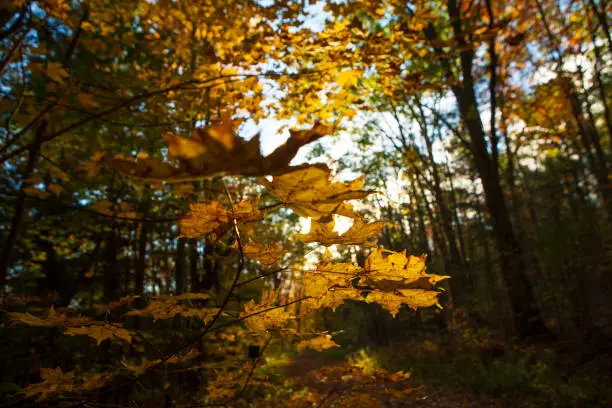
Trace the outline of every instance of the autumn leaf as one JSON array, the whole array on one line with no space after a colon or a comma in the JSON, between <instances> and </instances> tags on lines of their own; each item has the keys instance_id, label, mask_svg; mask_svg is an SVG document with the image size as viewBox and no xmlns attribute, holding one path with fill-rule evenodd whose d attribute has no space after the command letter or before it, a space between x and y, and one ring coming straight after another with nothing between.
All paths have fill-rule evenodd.
<instances>
[{"instance_id":1,"label":"autumn leaf","mask_svg":"<svg viewBox=\"0 0 612 408\"><path fill-rule=\"evenodd\" d=\"M295 316L289 312L285 311L283 307L276 307L277 293L270 291L266 291L262 296L261 300L257 304L253 299L245 304L243 312L240 313L240 317L245 319L245 324L248 329L254 332L263 333L273 329L279 329L286 325L289 321L293 320Z\"/></svg>"},{"instance_id":2,"label":"autumn leaf","mask_svg":"<svg viewBox=\"0 0 612 408\"><path fill-rule=\"evenodd\" d=\"M102 325L91 325L79 327L69 327L63 334L72 336L77 335L85 335L91 337L96 340L97 344L99 344L105 340L116 338L124 340L131 344L132 340L132 336L128 330L107 323Z\"/></svg>"},{"instance_id":3,"label":"autumn leaf","mask_svg":"<svg viewBox=\"0 0 612 408\"><path fill-rule=\"evenodd\" d=\"M328 222L311 221L310 231L306 234L298 235L298 238L307 243L316 242L326 246L337 244L350 245L358 245L373 246L374 244L368 240L378 237L385 225L382 221L370 223L364 223L360 218L356 218L352 226L346 231L342 235L338 235L334 230L335 223L333 219Z\"/></svg>"},{"instance_id":4,"label":"autumn leaf","mask_svg":"<svg viewBox=\"0 0 612 408\"><path fill-rule=\"evenodd\" d=\"M242 248L244 255L259 262L262 266L267 267L275 265L279 263L285 251L282 247L272 244L263 244L250 241L247 243L242 245ZM237 242L231 247L235 249L239 249L238 242Z\"/></svg>"},{"instance_id":5,"label":"autumn leaf","mask_svg":"<svg viewBox=\"0 0 612 408\"><path fill-rule=\"evenodd\" d=\"M94 96L88 93L79 93L77 96L79 102L83 107L90 108L95 108L100 106L100 104L95 100Z\"/></svg>"},{"instance_id":6,"label":"autumn leaf","mask_svg":"<svg viewBox=\"0 0 612 408\"><path fill-rule=\"evenodd\" d=\"M114 309L118 307L132 303L135 299L140 298L140 296L138 296L129 295L123 297L116 301L110 303L107 308L110 310Z\"/></svg>"},{"instance_id":7,"label":"autumn leaf","mask_svg":"<svg viewBox=\"0 0 612 408\"><path fill-rule=\"evenodd\" d=\"M258 221L263 217L263 213L258 209L254 201L249 200L236 203L228 211L223 205L216 201L205 203L190 204L190 213L181 219L179 223L182 237L196 238L214 233L217 239L225 234L231 227L230 221L233 219L239 224L249 223Z\"/></svg>"},{"instance_id":8,"label":"autumn leaf","mask_svg":"<svg viewBox=\"0 0 612 408\"><path fill-rule=\"evenodd\" d=\"M180 220L180 224L181 236L185 237L194 238L206 235L215 231L220 232L221 227L227 228L226 225L230 219L226 209L218 201L212 201L208 203L202 203L190 204L190 213Z\"/></svg>"},{"instance_id":9,"label":"autumn leaf","mask_svg":"<svg viewBox=\"0 0 612 408\"><path fill-rule=\"evenodd\" d=\"M323 351L330 348L335 347L339 347L339 345L332 340L331 335L322 335L306 340L302 340L295 346L298 353L308 348L312 349L316 351Z\"/></svg>"},{"instance_id":10,"label":"autumn leaf","mask_svg":"<svg viewBox=\"0 0 612 408\"><path fill-rule=\"evenodd\" d=\"M184 293L184 294L172 296L172 298L179 301L186 300L205 300L210 298L210 295L207 293Z\"/></svg>"},{"instance_id":11,"label":"autumn leaf","mask_svg":"<svg viewBox=\"0 0 612 408\"><path fill-rule=\"evenodd\" d=\"M75 390L77 390L80 392L90 392L98 389L102 387L108 383L112 379L112 375L108 373L99 373L79 378L79 384L77 385Z\"/></svg>"},{"instance_id":12,"label":"autumn leaf","mask_svg":"<svg viewBox=\"0 0 612 408\"><path fill-rule=\"evenodd\" d=\"M349 207L343 205L345 200L361 199L374 192L363 190L364 178L359 178L347 183L330 181L331 169L312 166L282 175L273 177L272 181L261 178L260 183L264 185L269 194L275 197L291 208L299 215L303 217L311 217L316 220L327 217L340 211L345 215L350 214Z\"/></svg>"},{"instance_id":13,"label":"autumn leaf","mask_svg":"<svg viewBox=\"0 0 612 408\"><path fill-rule=\"evenodd\" d=\"M417 289L401 289L391 292L373 291L369 293L366 298L366 302L379 304L384 308L390 312L395 317L399 311L402 304L404 304L413 309L414 309L432 306L439 306L438 299L440 292L431 290Z\"/></svg>"},{"instance_id":14,"label":"autumn leaf","mask_svg":"<svg viewBox=\"0 0 612 408\"><path fill-rule=\"evenodd\" d=\"M193 347L185 352L177 354L174 355L167 360L168 363L175 364L187 361L192 359L196 357L202 353Z\"/></svg>"},{"instance_id":15,"label":"autumn leaf","mask_svg":"<svg viewBox=\"0 0 612 408\"><path fill-rule=\"evenodd\" d=\"M9 313L9 317L12 323L21 323L30 326L44 327L69 326L78 326L83 324L92 322L92 319L85 317L69 317L68 315L61 313L56 313L56 312L53 306L49 309L47 316L43 317L39 317L29 313L18 313L20 312Z\"/></svg>"},{"instance_id":16,"label":"autumn leaf","mask_svg":"<svg viewBox=\"0 0 612 408\"><path fill-rule=\"evenodd\" d=\"M153 300L143 309L130 311L128 315L147 316L152 316L154 320L161 320L173 318L178 315L185 317L195 317L207 323L218 313L219 309L215 308L201 307L203 308L192 308L181 305L169 298L167 298L160 300ZM186 300L190 298L186 298L177 300Z\"/></svg>"},{"instance_id":17,"label":"autumn leaf","mask_svg":"<svg viewBox=\"0 0 612 408\"><path fill-rule=\"evenodd\" d=\"M228 212L231 217L235 219L238 224L254 222L260 221L263 217L264 213L260 211L257 205L257 200L245 200L233 204L229 212Z\"/></svg>"},{"instance_id":18,"label":"autumn leaf","mask_svg":"<svg viewBox=\"0 0 612 408\"><path fill-rule=\"evenodd\" d=\"M318 308L329 307L335 310L338 306L342 304L347 300L361 300L361 293L352 287L350 280L355 277L362 269L355 265L348 263L331 263L323 262L318 265L316 271L308 271L303 274L302 283L304 296L310 297L306 303L314 308Z\"/></svg>"},{"instance_id":19,"label":"autumn leaf","mask_svg":"<svg viewBox=\"0 0 612 408\"><path fill-rule=\"evenodd\" d=\"M295 170L289 164L300 148L330 133L332 128L317 122L311 129L291 131L289 139L265 158L260 152L259 135L247 141L237 136L233 130L233 124L225 117L221 124L202 129L197 129L190 138L167 134L165 138L171 158L178 160L178 167L152 158L129 158L116 155L112 157L104 155L93 158L91 160L130 177L151 181L180 182L190 180L196 180L225 175L257 176L282 174Z\"/></svg>"},{"instance_id":20,"label":"autumn leaf","mask_svg":"<svg viewBox=\"0 0 612 408\"><path fill-rule=\"evenodd\" d=\"M432 285L449 277L425 273L425 257L406 256L405 251L397 253L393 252L385 257L383 248L379 247L369 255L365 263L365 271L369 280L382 280L399 281L408 284L423 279Z\"/></svg>"},{"instance_id":21,"label":"autumn leaf","mask_svg":"<svg viewBox=\"0 0 612 408\"><path fill-rule=\"evenodd\" d=\"M64 78L68 76L68 74L60 62L49 62L45 70L45 74L55 82L63 82Z\"/></svg>"},{"instance_id":22,"label":"autumn leaf","mask_svg":"<svg viewBox=\"0 0 612 408\"><path fill-rule=\"evenodd\" d=\"M336 82L340 87L351 86L355 86L363 75L363 71L359 70L349 70L347 71L342 71L337 74L336 78Z\"/></svg>"},{"instance_id":23,"label":"autumn leaf","mask_svg":"<svg viewBox=\"0 0 612 408\"><path fill-rule=\"evenodd\" d=\"M63 373L60 367L54 369L48 368L40 368L40 375L43 381L39 383L31 384L25 387L22 392L26 397L30 397L38 395L37 401L41 401L57 394L69 392L73 392L74 371L66 373Z\"/></svg>"}]
</instances>

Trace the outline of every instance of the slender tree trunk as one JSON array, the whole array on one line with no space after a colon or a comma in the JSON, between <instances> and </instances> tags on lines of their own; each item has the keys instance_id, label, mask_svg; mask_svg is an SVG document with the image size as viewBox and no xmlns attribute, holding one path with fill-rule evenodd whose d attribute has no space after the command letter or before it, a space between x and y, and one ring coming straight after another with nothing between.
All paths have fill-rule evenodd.
<instances>
[{"instance_id":1,"label":"slender tree trunk","mask_svg":"<svg viewBox=\"0 0 612 408\"><path fill-rule=\"evenodd\" d=\"M178 238L176 259L175 274L175 293L180 294L185 292L186 284L186 238L182 237Z\"/></svg>"},{"instance_id":2,"label":"slender tree trunk","mask_svg":"<svg viewBox=\"0 0 612 408\"><path fill-rule=\"evenodd\" d=\"M118 229L115 225L112 230L108 234L104 253L103 288L104 291L103 296L106 303L110 302L119 298L120 280L120 269L118 260L118 256L120 249L120 237Z\"/></svg>"},{"instance_id":3,"label":"slender tree trunk","mask_svg":"<svg viewBox=\"0 0 612 408\"><path fill-rule=\"evenodd\" d=\"M219 267L218 263L214 261L212 256L215 252L215 243L211 240L207 238L205 244L203 256L204 274L203 278L201 282L201 288L204 290L211 290L214 286L216 291L220 291L219 284Z\"/></svg>"},{"instance_id":4,"label":"slender tree trunk","mask_svg":"<svg viewBox=\"0 0 612 408\"><path fill-rule=\"evenodd\" d=\"M469 290L469 285L466 278L466 273L464 266L457 244L457 240L453 226L453 220L441 187L440 172L439 165L435 162L433 150L433 144L427 128L425 115L419 100L417 103L419 113L421 133L426 145L433 181L433 189L439 214L443 232L446 239L450 263L449 268L446 272L452 275L459 281L462 288Z\"/></svg>"},{"instance_id":5,"label":"slender tree trunk","mask_svg":"<svg viewBox=\"0 0 612 408\"><path fill-rule=\"evenodd\" d=\"M608 50L611 56L612 54L612 34L610 28L609 22L608 21L607 12L605 8L605 0L602 0L601 10L594 0L588 0L592 10L596 15L600 26L604 32L608 47Z\"/></svg>"},{"instance_id":6,"label":"slender tree trunk","mask_svg":"<svg viewBox=\"0 0 612 408\"><path fill-rule=\"evenodd\" d=\"M486 206L491 217L497 244L500 254L500 267L508 289L509 299L513 313L515 329L520 338L550 333L541 316L529 281L526 273L527 267L522 249L516 237L512 226L501 186L497 163L493 162L488 152L486 138L475 94L475 86L472 74L474 51L465 41L465 36L463 31L460 10L456 0L448 0L448 8L456 40L459 42L462 79L462 86L453 86L453 92L457 100L460 114L470 136L470 148L476 169L483 185Z\"/></svg>"},{"instance_id":7,"label":"slender tree trunk","mask_svg":"<svg viewBox=\"0 0 612 408\"><path fill-rule=\"evenodd\" d=\"M3 248L0 257L0 300L4 297L5 284L12 261L14 247L18 239L25 214L26 204L26 194L24 189L30 185L28 180L34 172L39 151L46 132L47 122L43 120L39 125L36 132L34 141L31 146L27 163L23 173L22 183L18 193L13 216L7 238L3 244Z\"/></svg>"},{"instance_id":8,"label":"slender tree trunk","mask_svg":"<svg viewBox=\"0 0 612 408\"><path fill-rule=\"evenodd\" d=\"M189 246L189 256L190 278L190 291L194 293L199 293L201 290L200 280L198 266L199 260L198 247L198 243L197 239L192 239Z\"/></svg>"},{"instance_id":9,"label":"slender tree trunk","mask_svg":"<svg viewBox=\"0 0 612 408\"><path fill-rule=\"evenodd\" d=\"M144 293L145 276L146 268L146 249L148 241L149 229L148 223L142 223L140 226L140 231L138 241L138 254L136 263L135 274L135 291L138 295Z\"/></svg>"}]
</instances>

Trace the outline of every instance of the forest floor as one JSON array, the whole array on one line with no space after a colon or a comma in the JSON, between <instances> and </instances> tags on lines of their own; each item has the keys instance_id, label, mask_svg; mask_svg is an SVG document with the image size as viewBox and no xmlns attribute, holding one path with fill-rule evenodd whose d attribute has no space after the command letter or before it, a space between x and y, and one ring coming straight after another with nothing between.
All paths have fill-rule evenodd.
<instances>
[{"instance_id":1,"label":"forest floor","mask_svg":"<svg viewBox=\"0 0 612 408\"><path fill-rule=\"evenodd\" d=\"M419 408L442 407L473 408L489 407L494 408L508 406L503 399L483 394L478 394L469 389L449 385L443 387L418 383L415 379L408 380L409 384L404 386L414 390L403 396L390 396L385 390L386 386L382 384L374 384L370 386L363 385L369 378L354 376L322 381L319 373L343 367L343 363L330 361L324 358L311 355L297 355L291 363L285 367L285 375L298 385L318 391L325 399L319 406L326 407L346 406L340 402L346 397L358 394L364 403L363 407L376 408L372 400L364 401L364 394L370 395L382 407L410 407ZM358 408L363 406L351 404L351 408Z\"/></svg>"},{"instance_id":2,"label":"forest floor","mask_svg":"<svg viewBox=\"0 0 612 408\"><path fill-rule=\"evenodd\" d=\"M351 408L406 407L417 408L446 407L469 408L604 407L612 406L612 370L612 353L602 354L572 373L562 367L571 356L553 354L550 349L543 347L520 347L489 360L483 360L482 356L472 349L435 349L429 341L421 344L415 343L360 352L342 356L330 350L321 353L307 352L296 355L283 369L285 377L294 383L295 389L306 388L316 391L320 399L318 408L347 407ZM411 375L396 382L394 378L396 370L411 371Z\"/></svg>"}]
</instances>

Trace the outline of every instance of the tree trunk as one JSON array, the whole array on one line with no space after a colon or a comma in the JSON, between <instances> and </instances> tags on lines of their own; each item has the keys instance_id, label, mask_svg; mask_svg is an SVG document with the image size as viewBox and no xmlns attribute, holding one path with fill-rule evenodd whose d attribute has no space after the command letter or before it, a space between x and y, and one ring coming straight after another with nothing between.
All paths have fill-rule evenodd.
<instances>
[{"instance_id":1,"label":"tree trunk","mask_svg":"<svg viewBox=\"0 0 612 408\"><path fill-rule=\"evenodd\" d=\"M13 254L13 249L18 239L26 208L25 202L26 194L23 189L31 184L26 180L31 176L35 169L36 161L40 150L41 144L45 136L47 122L43 120L38 127L30 152L23 174L22 184L18 194L14 209L14 214L11 223L10 229L0 257L0 299L3 298L6 280L8 275L8 271L11 265Z\"/></svg>"},{"instance_id":2,"label":"tree trunk","mask_svg":"<svg viewBox=\"0 0 612 408\"><path fill-rule=\"evenodd\" d=\"M120 272L119 268L118 255L120 248L120 238L119 233L116 227L114 227L108 234L104 255L103 285L104 293L103 292L104 301L108 303L119 298L120 282Z\"/></svg>"},{"instance_id":3,"label":"tree trunk","mask_svg":"<svg viewBox=\"0 0 612 408\"><path fill-rule=\"evenodd\" d=\"M197 248L198 248L198 244L197 239L193 239L190 243L189 257L190 275L190 291L194 293L199 293L201 289L200 280L198 269L199 256Z\"/></svg>"},{"instance_id":4,"label":"tree trunk","mask_svg":"<svg viewBox=\"0 0 612 408\"><path fill-rule=\"evenodd\" d=\"M136 263L135 278L135 291L138 295L144 293L145 274L146 266L146 248L148 241L148 237L149 227L148 223L142 223L140 227L140 231L138 243L138 255Z\"/></svg>"},{"instance_id":5,"label":"tree trunk","mask_svg":"<svg viewBox=\"0 0 612 408\"><path fill-rule=\"evenodd\" d=\"M186 238L182 237L178 238L176 259L175 274L175 292L177 295L185 292L186 284Z\"/></svg>"},{"instance_id":6,"label":"tree trunk","mask_svg":"<svg viewBox=\"0 0 612 408\"><path fill-rule=\"evenodd\" d=\"M470 149L474 163L483 187L486 205L491 218L498 248L500 255L500 266L502 274L508 288L509 299L513 314L514 328L519 338L550 333L539 312L533 292L526 273L527 267L522 249L516 237L512 226L501 186L497 164L492 161L487 148L486 136L476 100L472 70L474 51L466 42L461 23L460 11L456 0L448 0L448 9L456 39L461 50L460 55L461 70L463 78L461 86L453 86L453 92L457 101L461 118L465 125L470 136Z\"/></svg>"}]
</instances>

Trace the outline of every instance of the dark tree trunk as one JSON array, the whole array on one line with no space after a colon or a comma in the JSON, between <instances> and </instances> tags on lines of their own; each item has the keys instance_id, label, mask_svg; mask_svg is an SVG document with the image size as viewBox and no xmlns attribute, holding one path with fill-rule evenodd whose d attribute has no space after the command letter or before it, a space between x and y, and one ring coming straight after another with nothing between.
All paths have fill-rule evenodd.
<instances>
[{"instance_id":1,"label":"dark tree trunk","mask_svg":"<svg viewBox=\"0 0 612 408\"><path fill-rule=\"evenodd\" d=\"M175 292L177 295L185 292L186 284L186 238L182 237L178 238L176 258L175 275Z\"/></svg>"},{"instance_id":2,"label":"dark tree trunk","mask_svg":"<svg viewBox=\"0 0 612 408\"><path fill-rule=\"evenodd\" d=\"M190 291L194 293L198 293L201 291L201 287L198 266L199 260L198 247L198 243L196 239L192 239L190 243L189 255L190 277Z\"/></svg>"},{"instance_id":3,"label":"dark tree trunk","mask_svg":"<svg viewBox=\"0 0 612 408\"><path fill-rule=\"evenodd\" d=\"M148 223L142 223L140 226L140 232L138 240L138 254L135 267L135 291L138 295L144 293L145 276L146 264L146 249L148 241L148 237L149 227Z\"/></svg>"},{"instance_id":4,"label":"dark tree trunk","mask_svg":"<svg viewBox=\"0 0 612 408\"><path fill-rule=\"evenodd\" d=\"M17 200L15 204L13 216L7 238L3 244L3 248L0 257L0 299L4 294L5 285L9 269L12 263L13 251L15 245L18 239L26 208L25 202L26 198L26 194L23 189L29 186L28 179L34 171L41 144L44 139L47 125L46 121L42 121L37 129L34 141L30 149L29 156L26 166L23 173L22 184L17 196Z\"/></svg>"},{"instance_id":5,"label":"dark tree trunk","mask_svg":"<svg viewBox=\"0 0 612 408\"><path fill-rule=\"evenodd\" d=\"M103 258L104 265L103 276L104 301L108 303L119 298L120 294L120 270L118 258L120 247L120 239L119 232L115 226L113 229L108 235Z\"/></svg>"},{"instance_id":6,"label":"dark tree trunk","mask_svg":"<svg viewBox=\"0 0 612 408\"><path fill-rule=\"evenodd\" d=\"M539 312L531 286L526 273L527 267L523 252L513 230L502 189L497 165L490 156L487 147L487 139L479 112L475 92L472 71L474 51L465 41L460 11L456 0L448 0L448 8L456 40L461 49L460 56L462 79L462 86L453 86L453 92L457 100L460 114L470 136L470 149L476 169L483 186L485 202L492 221L497 244L500 255L500 268L508 289L509 299L513 314L515 330L520 338L550 333Z\"/></svg>"}]
</instances>

